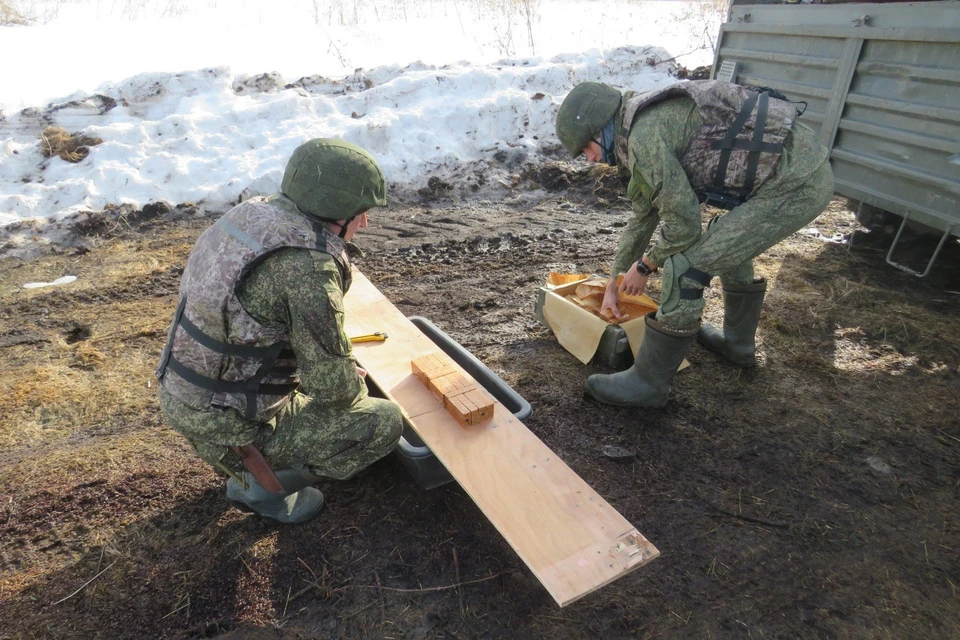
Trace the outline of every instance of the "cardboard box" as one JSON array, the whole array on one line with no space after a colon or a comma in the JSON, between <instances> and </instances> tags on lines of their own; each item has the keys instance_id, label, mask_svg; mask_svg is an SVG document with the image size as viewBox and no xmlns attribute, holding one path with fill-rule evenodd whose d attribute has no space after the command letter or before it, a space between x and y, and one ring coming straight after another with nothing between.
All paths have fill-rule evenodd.
<instances>
[{"instance_id":1,"label":"cardboard box","mask_svg":"<svg viewBox=\"0 0 960 640\"><path fill-rule=\"evenodd\" d=\"M646 326L643 318L636 318L617 324L612 324L564 297L575 292L578 285L590 278L558 286L546 285L538 289L535 313L538 320L552 331L561 345L583 363L601 363L620 371L632 365L636 354L642 342ZM685 359L680 369L686 368L689 364Z\"/></svg>"}]
</instances>

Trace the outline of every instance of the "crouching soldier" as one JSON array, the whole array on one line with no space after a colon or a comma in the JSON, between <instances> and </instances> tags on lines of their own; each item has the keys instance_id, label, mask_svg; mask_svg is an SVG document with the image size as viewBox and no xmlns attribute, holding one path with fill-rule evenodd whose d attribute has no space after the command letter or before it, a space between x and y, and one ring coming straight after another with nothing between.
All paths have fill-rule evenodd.
<instances>
[{"instance_id":1,"label":"crouching soldier","mask_svg":"<svg viewBox=\"0 0 960 640\"><path fill-rule=\"evenodd\" d=\"M160 407L165 420L188 440L200 457L227 475L226 498L233 506L284 522L306 522L324 507L323 493L311 485L324 478L347 479L393 450L403 429L400 407L395 403L370 397L344 328L343 296L351 285L351 257L360 252L349 240L367 224L369 208L386 206L384 178L375 159L360 147L335 139L314 139L296 149L286 167L279 195L248 200L227 212L199 237L184 268L179 291L180 297L158 370Z\"/></svg>"},{"instance_id":2,"label":"crouching soldier","mask_svg":"<svg viewBox=\"0 0 960 640\"><path fill-rule=\"evenodd\" d=\"M650 274L662 269L662 298L659 312L646 318L646 333L633 367L612 375L591 375L586 383L586 393L601 403L619 406L658 407L665 405L672 378L695 339L736 366L754 366L755 338L766 287L765 281L754 277L753 258L811 222L828 204L833 192L833 178L827 151L810 128L796 122L798 113L794 103L774 97L769 90L758 90L720 81L690 81L642 94L597 83L578 84L563 101L556 120L557 136L571 156L617 166L634 212L623 231L602 307L619 317L617 290L632 294L643 293ZM722 329L700 323L704 289L716 275L723 283L724 320ZM729 210L702 229L700 203L707 203ZM661 229L659 241L647 247L658 224ZM619 289L616 275L625 274Z\"/></svg>"}]
</instances>

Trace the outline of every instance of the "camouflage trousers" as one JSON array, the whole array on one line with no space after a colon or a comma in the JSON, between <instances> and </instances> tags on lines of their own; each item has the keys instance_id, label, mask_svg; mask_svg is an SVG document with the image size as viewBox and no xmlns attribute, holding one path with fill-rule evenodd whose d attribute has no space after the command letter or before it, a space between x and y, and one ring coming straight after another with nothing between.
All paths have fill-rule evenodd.
<instances>
[{"instance_id":1,"label":"camouflage trousers","mask_svg":"<svg viewBox=\"0 0 960 640\"><path fill-rule=\"evenodd\" d=\"M662 284L662 303L655 319L669 327L677 329L694 326L701 317L704 306L704 298L680 299L680 289L703 289L704 285L682 275L690 266L711 276L719 276L724 286L750 284L754 279L753 259L763 252L813 221L825 208L833 194L833 172L825 157L823 162L801 182L773 178L761 187L751 199L726 213L713 219L698 241L682 253L671 256L663 265Z\"/></svg>"},{"instance_id":2,"label":"camouflage trousers","mask_svg":"<svg viewBox=\"0 0 960 640\"><path fill-rule=\"evenodd\" d=\"M161 410L167 422L187 439L200 457L210 464L219 463L236 473L244 469L239 459L229 447L250 442L231 442L229 437L221 434L253 433L253 441L273 469L305 466L315 475L341 480L347 479L392 451L398 442L403 426L402 412L396 403L362 394L349 409L332 409L314 401L304 394L295 393L289 403L268 423L253 425L233 409L198 410L185 404L161 387L159 394Z\"/></svg>"}]
</instances>

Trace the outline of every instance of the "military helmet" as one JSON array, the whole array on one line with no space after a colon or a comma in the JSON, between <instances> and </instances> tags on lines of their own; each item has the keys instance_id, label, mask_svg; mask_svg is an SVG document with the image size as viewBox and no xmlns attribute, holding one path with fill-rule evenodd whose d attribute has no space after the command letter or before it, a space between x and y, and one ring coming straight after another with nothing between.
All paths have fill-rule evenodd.
<instances>
[{"instance_id":1,"label":"military helmet","mask_svg":"<svg viewBox=\"0 0 960 640\"><path fill-rule=\"evenodd\" d=\"M617 89L601 83L585 82L574 87L561 104L556 121L556 133L564 147L573 158L577 157L591 140L595 139L599 132L616 113L621 101L621 94Z\"/></svg>"},{"instance_id":2,"label":"military helmet","mask_svg":"<svg viewBox=\"0 0 960 640\"><path fill-rule=\"evenodd\" d=\"M385 194L385 182L381 169L373 156L359 146L337 139L318 138L310 140L297 148L288 161L281 184L281 192L296 204L303 213L325 220L338 220L349 219L374 206L383 207L387 205Z\"/></svg>"}]
</instances>

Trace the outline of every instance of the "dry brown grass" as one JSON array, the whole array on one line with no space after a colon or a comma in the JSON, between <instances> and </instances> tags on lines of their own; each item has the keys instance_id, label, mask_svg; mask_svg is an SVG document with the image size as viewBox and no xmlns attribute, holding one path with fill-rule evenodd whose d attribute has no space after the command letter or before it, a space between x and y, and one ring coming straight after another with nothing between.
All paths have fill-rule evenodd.
<instances>
[{"instance_id":1,"label":"dry brown grass","mask_svg":"<svg viewBox=\"0 0 960 640\"><path fill-rule=\"evenodd\" d=\"M104 141L98 137L87 136L81 133L71 133L60 127L49 126L43 132L40 137L41 152L46 159L55 155L68 162L80 162L89 155L89 147L100 144Z\"/></svg>"},{"instance_id":2,"label":"dry brown grass","mask_svg":"<svg viewBox=\"0 0 960 640\"><path fill-rule=\"evenodd\" d=\"M160 423L155 397L156 382L153 374L174 303L176 282L161 279L167 274L160 269L184 255L189 243L151 247L142 242L111 242L97 250L97 260L86 260L60 255L16 266L12 261L0 273L0 307L8 311L0 317L0 335L26 335L31 340L5 347L0 370L0 447L5 453L5 463L0 471L0 490L26 483L35 487L55 485L69 475L86 475L99 470L122 467L122 459L138 449L151 456L150 446L169 447L176 435L164 428L159 432L164 437L143 439L140 428L155 429ZM78 280L66 286L23 290L23 283L52 280L65 274L78 275ZM39 308L45 321L38 328L22 318Z\"/></svg>"},{"instance_id":3,"label":"dry brown grass","mask_svg":"<svg viewBox=\"0 0 960 640\"><path fill-rule=\"evenodd\" d=\"M936 372L960 358L960 344L951 336L955 333L953 320L934 305L918 306L907 290L892 290L884 280L875 278L867 271L859 278L844 277L854 256L834 250L835 257L825 257L829 244L814 241L794 245L795 256L788 265L767 257L760 260L760 270L770 283L769 297L777 303L766 306L765 322L761 327L763 339L771 346L789 353L818 352L818 348L807 343L804 328L825 329L834 335L832 354L822 363L832 368L853 373L886 372L896 374L913 366L926 373ZM818 274L818 281L810 281L810 272ZM845 215L842 210L833 215Z\"/></svg>"},{"instance_id":4,"label":"dry brown grass","mask_svg":"<svg viewBox=\"0 0 960 640\"><path fill-rule=\"evenodd\" d=\"M135 549L162 547L171 534L144 524L180 492L197 490L197 483L209 482L212 473L194 460L181 438L163 424L156 404L154 370L175 300L176 279L166 277L171 264L183 261L195 234L185 238L174 237L172 243L112 240L93 250L95 258L65 253L26 263L6 259L0 268L0 336L30 338L4 347L0 367L0 494L11 498L3 506L9 517L36 518L36 503L51 503L51 523L31 544L37 548L8 548L1 554L0 601L15 595L44 575L57 575L97 546L100 560L77 585L110 566L83 594L93 600L123 596L125 579L142 565ZM170 474L157 484L156 497L110 490L101 496L104 487L125 487L131 477L160 477ZM79 277L74 283L57 287L23 289L25 282L48 282L68 273ZM92 495L94 508L83 506L81 495ZM72 514L79 509L85 512L79 520Z\"/></svg>"}]
</instances>

